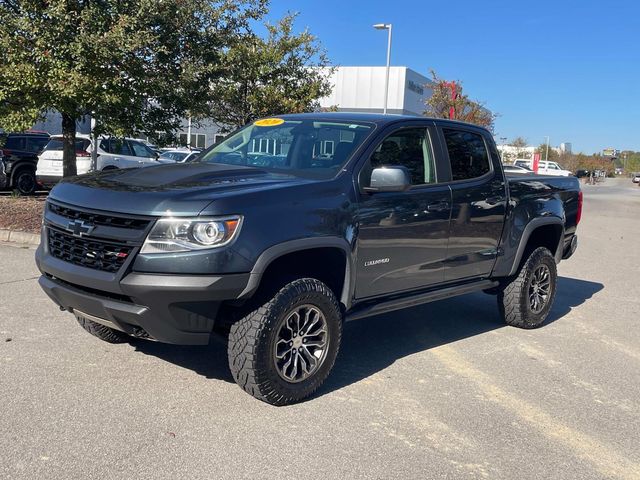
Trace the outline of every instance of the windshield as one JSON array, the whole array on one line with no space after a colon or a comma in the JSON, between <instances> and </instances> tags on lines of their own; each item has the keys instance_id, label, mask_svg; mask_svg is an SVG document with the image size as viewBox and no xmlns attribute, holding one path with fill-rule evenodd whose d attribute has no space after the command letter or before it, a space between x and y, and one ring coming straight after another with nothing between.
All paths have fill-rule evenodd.
<instances>
[{"instance_id":1,"label":"windshield","mask_svg":"<svg viewBox=\"0 0 640 480\"><path fill-rule=\"evenodd\" d=\"M179 162L183 161L189 154L189 152L163 152L160 156L159 158Z\"/></svg>"},{"instance_id":2,"label":"windshield","mask_svg":"<svg viewBox=\"0 0 640 480\"><path fill-rule=\"evenodd\" d=\"M362 142L373 130L373 125L353 122L344 123L319 120L286 120L278 118L272 118L257 121L243 128L200 156L196 161L201 162L248 166L306 177L325 179L334 177Z\"/></svg>"}]
</instances>

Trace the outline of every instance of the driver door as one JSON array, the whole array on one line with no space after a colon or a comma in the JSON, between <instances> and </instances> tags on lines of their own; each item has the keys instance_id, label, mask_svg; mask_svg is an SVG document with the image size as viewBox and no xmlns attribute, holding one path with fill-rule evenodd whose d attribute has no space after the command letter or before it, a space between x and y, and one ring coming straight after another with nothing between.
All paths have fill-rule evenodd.
<instances>
[{"instance_id":1,"label":"driver door","mask_svg":"<svg viewBox=\"0 0 640 480\"><path fill-rule=\"evenodd\" d=\"M448 184L439 184L432 139L437 137L432 126L423 124L398 129L390 133L379 143L366 161L359 175L361 191L357 214L359 227L357 243L357 279L355 296L359 299L431 286L444 281L444 264L447 254L451 205L451 191ZM368 193L361 190L369 185L373 168L391 165L405 166L411 173L412 185L408 190L401 192L384 192Z\"/></svg>"}]
</instances>

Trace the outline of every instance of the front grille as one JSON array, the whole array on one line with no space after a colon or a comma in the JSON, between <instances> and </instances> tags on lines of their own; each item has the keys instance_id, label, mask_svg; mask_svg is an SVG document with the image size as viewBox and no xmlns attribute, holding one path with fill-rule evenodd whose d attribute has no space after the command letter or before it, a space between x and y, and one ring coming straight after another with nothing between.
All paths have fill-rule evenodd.
<instances>
[{"instance_id":1,"label":"front grille","mask_svg":"<svg viewBox=\"0 0 640 480\"><path fill-rule=\"evenodd\" d=\"M94 213L83 211L49 202L49 210L58 215L74 220L82 220L95 225L106 226L139 230L144 230L149 224L149 220Z\"/></svg>"},{"instance_id":2,"label":"front grille","mask_svg":"<svg viewBox=\"0 0 640 480\"><path fill-rule=\"evenodd\" d=\"M118 271L126 261L134 248L130 246L116 243L78 237L50 228L48 230L48 242L49 252L52 256L61 260L81 266L98 270L114 273Z\"/></svg>"}]
</instances>

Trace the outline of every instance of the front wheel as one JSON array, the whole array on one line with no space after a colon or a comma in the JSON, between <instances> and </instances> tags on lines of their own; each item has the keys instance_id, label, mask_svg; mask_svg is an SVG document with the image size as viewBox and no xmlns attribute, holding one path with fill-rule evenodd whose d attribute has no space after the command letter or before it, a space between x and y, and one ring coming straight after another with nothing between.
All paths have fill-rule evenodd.
<instances>
[{"instance_id":1,"label":"front wheel","mask_svg":"<svg viewBox=\"0 0 640 480\"><path fill-rule=\"evenodd\" d=\"M267 302L232 325L229 337L228 354L230 369L237 384L253 397L274 405L285 405L297 402L311 395L327 378L334 364L340 345L342 330L342 320L340 308L333 292L323 283L316 279L307 278L294 281L286 285Z\"/></svg>"},{"instance_id":2,"label":"front wheel","mask_svg":"<svg viewBox=\"0 0 640 480\"><path fill-rule=\"evenodd\" d=\"M542 325L550 312L556 294L557 278L557 270L554 257L547 248L539 247L533 251L521 267L517 275L498 292L498 305L505 322L509 325L529 329L536 328Z\"/></svg>"}]
</instances>

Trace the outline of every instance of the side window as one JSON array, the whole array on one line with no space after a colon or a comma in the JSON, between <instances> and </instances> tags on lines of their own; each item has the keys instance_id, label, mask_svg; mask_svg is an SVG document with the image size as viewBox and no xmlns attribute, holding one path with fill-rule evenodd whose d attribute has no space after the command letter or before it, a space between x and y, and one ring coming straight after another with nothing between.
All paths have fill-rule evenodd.
<instances>
[{"instance_id":1,"label":"side window","mask_svg":"<svg viewBox=\"0 0 640 480\"><path fill-rule=\"evenodd\" d=\"M101 140L100 146L102 149L109 153L117 155L132 155L129 147L127 142L125 142L121 139L113 138Z\"/></svg>"},{"instance_id":2,"label":"side window","mask_svg":"<svg viewBox=\"0 0 640 480\"><path fill-rule=\"evenodd\" d=\"M48 137L33 137L31 138L27 138L27 145L26 150L33 153L40 153L44 148L49 141Z\"/></svg>"},{"instance_id":3,"label":"side window","mask_svg":"<svg viewBox=\"0 0 640 480\"><path fill-rule=\"evenodd\" d=\"M23 151L26 150L26 137L19 137L13 136L8 138L5 144L5 148L12 150L19 150Z\"/></svg>"},{"instance_id":4,"label":"side window","mask_svg":"<svg viewBox=\"0 0 640 480\"><path fill-rule=\"evenodd\" d=\"M130 141L127 143L129 143L133 151L133 155L137 156L138 157L153 157L147 147L140 143L134 141Z\"/></svg>"},{"instance_id":5,"label":"side window","mask_svg":"<svg viewBox=\"0 0 640 480\"><path fill-rule=\"evenodd\" d=\"M370 174L373 169L384 166L400 165L406 167L411 173L412 185L419 185L435 183L435 170L433 154L430 138L427 128L420 127L399 129L387 137L381 142L371 156L369 169L365 181L368 185L370 178Z\"/></svg>"},{"instance_id":6,"label":"side window","mask_svg":"<svg viewBox=\"0 0 640 480\"><path fill-rule=\"evenodd\" d=\"M452 177L452 181L476 178L482 176L490 171L490 166L488 154L484 141L481 135L467 131L443 128L443 130L449 157L451 163Z\"/></svg>"}]
</instances>

